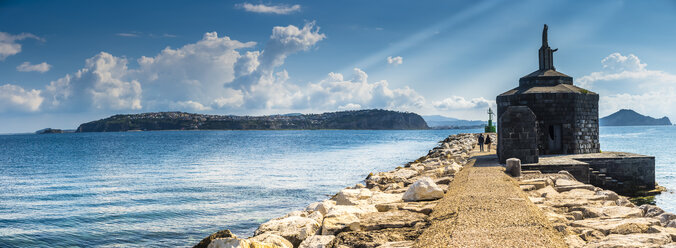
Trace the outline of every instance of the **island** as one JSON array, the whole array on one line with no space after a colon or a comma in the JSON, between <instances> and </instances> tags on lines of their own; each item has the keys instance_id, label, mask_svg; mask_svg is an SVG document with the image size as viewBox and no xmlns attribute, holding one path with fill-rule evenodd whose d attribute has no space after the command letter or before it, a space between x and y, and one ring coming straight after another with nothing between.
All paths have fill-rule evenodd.
<instances>
[{"instance_id":1,"label":"island","mask_svg":"<svg viewBox=\"0 0 676 248\"><path fill-rule=\"evenodd\" d=\"M372 109L368 110L345 111L316 114L298 114L255 116L218 115L199 114L180 112L162 112L116 115L103 119L82 124L77 128L77 132L112 132L135 131L178 130L301 130L332 129L379 130L412 130L428 129L426 122L419 114L386 110Z\"/></svg>"},{"instance_id":2,"label":"island","mask_svg":"<svg viewBox=\"0 0 676 248\"><path fill-rule=\"evenodd\" d=\"M645 116L638 113L633 110L627 109L622 109L608 116L601 118L599 122L600 126L632 126L655 125L672 125L668 117L663 117L659 119L653 118L649 116Z\"/></svg>"}]
</instances>

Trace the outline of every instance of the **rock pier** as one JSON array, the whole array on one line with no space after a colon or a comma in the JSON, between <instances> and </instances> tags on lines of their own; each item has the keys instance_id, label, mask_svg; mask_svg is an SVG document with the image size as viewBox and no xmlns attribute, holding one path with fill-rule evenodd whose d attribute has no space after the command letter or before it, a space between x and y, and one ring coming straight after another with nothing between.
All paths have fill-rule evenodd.
<instances>
[{"instance_id":1,"label":"rock pier","mask_svg":"<svg viewBox=\"0 0 676 248\"><path fill-rule=\"evenodd\" d=\"M388 172L372 173L361 183L345 188L329 199L311 204L305 208L261 224L252 237L240 238L226 230L217 232L206 238L194 247L238 247L325 248L370 247L394 248L413 247L669 247L676 236L676 216L651 205L634 206L626 198L609 191L579 182L566 172L545 174L526 170L516 179L505 173L504 167L498 164L495 152L480 153L475 148L477 134L459 134L448 137L426 155ZM489 134L492 141L498 141L494 134Z\"/></svg>"}]
</instances>

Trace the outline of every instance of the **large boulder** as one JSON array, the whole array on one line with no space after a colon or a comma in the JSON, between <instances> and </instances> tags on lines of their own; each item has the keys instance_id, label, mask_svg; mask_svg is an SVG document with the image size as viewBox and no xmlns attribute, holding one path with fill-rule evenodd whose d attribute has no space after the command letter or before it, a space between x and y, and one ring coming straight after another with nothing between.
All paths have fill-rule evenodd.
<instances>
[{"instance_id":1,"label":"large boulder","mask_svg":"<svg viewBox=\"0 0 676 248\"><path fill-rule=\"evenodd\" d=\"M278 235L273 233L265 233L258 235L248 239L256 242L271 244L281 248L292 248L294 247L292 243L281 236Z\"/></svg>"},{"instance_id":2,"label":"large boulder","mask_svg":"<svg viewBox=\"0 0 676 248\"><path fill-rule=\"evenodd\" d=\"M373 194L370 190L362 188L363 189L343 189L336 195L335 200L337 205L359 205L361 200L366 200L370 198Z\"/></svg>"},{"instance_id":3,"label":"large boulder","mask_svg":"<svg viewBox=\"0 0 676 248\"><path fill-rule=\"evenodd\" d=\"M236 238L236 235L232 234L231 231L226 229L227 230L222 230L212 234L202 240L196 245L192 248L205 248L210 244L212 240L219 238Z\"/></svg>"},{"instance_id":4,"label":"large boulder","mask_svg":"<svg viewBox=\"0 0 676 248\"><path fill-rule=\"evenodd\" d=\"M372 205L336 205L330 210L324 218L322 225L321 232L322 235L334 235L344 231L353 230L357 230L359 226L360 217L366 214L376 212L378 211L376 207Z\"/></svg>"},{"instance_id":5,"label":"large boulder","mask_svg":"<svg viewBox=\"0 0 676 248\"><path fill-rule=\"evenodd\" d=\"M630 234L626 235L614 234L609 235L606 237L599 240L593 241L589 243L584 247L597 248L604 248L609 247L618 248L661 247L661 246L672 242L671 235L664 233L639 233L637 234Z\"/></svg>"},{"instance_id":6,"label":"large boulder","mask_svg":"<svg viewBox=\"0 0 676 248\"><path fill-rule=\"evenodd\" d=\"M426 221L426 215L419 213L412 212L408 211L402 211L397 210L393 211L381 212L370 213L363 216L359 222L359 230L364 230L368 231L388 228L392 228L413 227L418 223Z\"/></svg>"},{"instance_id":7,"label":"large boulder","mask_svg":"<svg viewBox=\"0 0 676 248\"><path fill-rule=\"evenodd\" d=\"M336 202L332 200L325 200L323 201L310 204L306 209L306 211L319 211L322 215L326 215L331 208L336 205Z\"/></svg>"},{"instance_id":8,"label":"large boulder","mask_svg":"<svg viewBox=\"0 0 676 248\"><path fill-rule=\"evenodd\" d=\"M304 239L317 233L321 225L316 221L310 218L298 216L292 216L279 219L274 219L260 225L259 228L255 231L254 236L256 236L265 233L269 233L276 234L283 237L289 241L295 246L299 245Z\"/></svg>"},{"instance_id":9,"label":"large boulder","mask_svg":"<svg viewBox=\"0 0 676 248\"><path fill-rule=\"evenodd\" d=\"M580 227L593 229L597 230L601 232L605 235L608 235L612 230L624 225L631 224L651 226L660 224L659 220L652 218L637 218L621 219L588 219L572 221L570 224L573 227Z\"/></svg>"},{"instance_id":10,"label":"large boulder","mask_svg":"<svg viewBox=\"0 0 676 248\"><path fill-rule=\"evenodd\" d=\"M664 213L665 211L658 207L654 205L645 204L638 207L639 209L643 210L644 216L647 217L655 217L660 215Z\"/></svg>"},{"instance_id":11,"label":"large boulder","mask_svg":"<svg viewBox=\"0 0 676 248\"><path fill-rule=\"evenodd\" d=\"M218 238L211 241L207 248L282 248L273 244L265 243L261 243L261 242L244 239L234 238Z\"/></svg>"},{"instance_id":12,"label":"large boulder","mask_svg":"<svg viewBox=\"0 0 676 248\"><path fill-rule=\"evenodd\" d=\"M420 179L411 185L409 187L402 197L404 201L414 201L431 200L435 200L443 197L444 193L443 189L436 185L432 179L427 177L423 177L425 178Z\"/></svg>"},{"instance_id":13,"label":"large boulder","mask_svg":"<svg viewBox=\"0 0 676 248\"><path fill-rule=\"evenodd\" d=\"M328 244L336 237L333 235L314 235L309 237L302 242L298 248L329 248Z\"/></svg>"}]
</instances>

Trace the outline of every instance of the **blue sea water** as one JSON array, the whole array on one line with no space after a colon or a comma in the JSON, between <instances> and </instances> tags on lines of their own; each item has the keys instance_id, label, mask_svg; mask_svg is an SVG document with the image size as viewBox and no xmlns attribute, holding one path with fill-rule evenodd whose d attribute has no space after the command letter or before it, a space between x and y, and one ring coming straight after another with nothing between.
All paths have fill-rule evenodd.
<instances>
[{"instance_id":1,"label":"blue sea water","mask_svg":"<svg viewBox=\"0 0 676 248\"><path fill-rule=\"evenodd\" d=\"M323 130L319 131L165 131L151 132L0 135L0 247L106 247L115 246L174 247L191 246L215 231L229 229L239 236L250 236L260 223L304 207L312 202L326 199L343 188L359 182L371 172L386 171L422 156L448 135L460 132L476 132L480 130L367 131Z\"/></svg>"},{"instance_id":2,"label":"blue sea water","mask_svg":"<svg viewBox=\"0 0 676 248\"><path fill-rule=\"evenodd\" d=\"M260 223L326 198L343 188L359 182L371 172L386 171L422 156L439 141L451 134L480 131L474 130L373 131L338 130L324 131L172 131L152 132L0 135L0 247L109 247L113 246L174 247L192 246L206 236L218 230L229 229L239 236L250 236ZM675 127L601 127L601 144L604 151L626 151L656 156L658 182L671 190L657 197L657 205L675 213L676 198L673 192L676 187L676 150L669 145L676 136Z\"/></svg>"}]
</instances>

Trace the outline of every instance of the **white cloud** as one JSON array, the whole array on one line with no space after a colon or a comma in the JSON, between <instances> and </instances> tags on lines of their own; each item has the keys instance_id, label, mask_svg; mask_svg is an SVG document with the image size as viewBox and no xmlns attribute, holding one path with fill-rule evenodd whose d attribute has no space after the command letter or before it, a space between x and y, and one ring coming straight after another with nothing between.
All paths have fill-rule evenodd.
<instances>
[{"instance_id":1,"label":"white cloud","mask_svg":"<svg viewBox=\"0 0 676 248\"><path fill-rule=\"evenodd\" d=\"M42 103L44 99L40 95L40 90L34 90L27 91L23 88L19 86L10 84L0 85L0 112L17 112L26 111L30 112L37 111Z\"/></svg>"},{"instance_id":2,"label":"white cloud","mask_svg":"<svg viewBox=\"0 0 676 248\"><path fill-rule=\"evenodd\" d=\"M34 65L29 62L25 62L15 68L21 72L29 72L34 71L42 73L46 72L50 70L52 66L44 62L37 64Z\"/></svg>"},{"instance_id":3,"label":"white cloud","mask_svg":"<svg viewBox=\"0 0 676 248\"><path fill-rule=\"evenodd\" d=\"M345 109L353 107L394 109L401 108L421 108L425 101L424 98L412 89L408 87L391 89L387 81L383 80L372 83L368 83L368 77L367 73L358 68L354 68L354 74L352 78L346 81L341 73L329 73L328 79L323 80L315 84L310 84L308 88L307 98L311 106L326 109L333 109L337 107Z\"/></svg>"},{"instance_id":4,"label":"white cloud","mask_svg":"<svg viewBox=\"0 0 676 248\"><path fill-rule=\"evenodd\" d=\"M408 86L393 89L386 80L369 82L367 73L355 67L353 78L345 79L341 73L329 73L328 79L313 83L302 83L294 82L288 72L281 67L287 57L295 53L309 50L326 37L312 21L300 28L293 25L274 27L269 39L261 50L255 50L256 42L241 42L225 36L219 37L216 32L205 33L201 40L176 48L167 47L154 56L143 56L137 60L138 68L129 68L129 61L125 58L102 52L87 60L83 68L49 83L42 92L37 91L38 96L44 97L43 109L57 111L78 111L94 109L160 111L174 110L191 111L213 111L237 113L267 113L290 110L322 111L340 109L378 108L391 109L410 109L421 108L425 102L424 98Z\"/></svg>"},{"instance_id":5,"label":"white cloud","mask_svg":"<svg viewBox=\"0 0 676 248\"><path fill-rule=\"evenodd\" d=\"M117 36L126 37L137 37L140 35L137 33L116 33Z\"/></svg>"},{"instance_id":6,"label":"white cloud","mask_svg":"<svg viewBox=\"0 0 676 248\"><path fill-rule=\"evenodd\" d=\"M280 14L284 15L286 14L290 14L294 12L300 11L301 7L299 4L288 6L290 5L273 5L255 4L246 3L242 4L235 5L240 7L249 12L259 13Z\"/></svg>"},{"instance_id":7,"label":"white cloud","mask_svg":"<svg viewBox=\"0 0 676 248\"><path fill-rule=\"evenodd\" d=\"M581 87L593 87L593 84L597 82L616 82L619 80L639 80L644 82L651 81L652 83L669 82L676 82L676 75L660 71L646 69L647 64L641 62L639 58L632 54L624 56L619 53L612 53L601 61L603 67L603 71L594 72L579 79L577 81Z\"/></svg>"},{"instance_id":8,"label":"white cloud","mask_svg":"<svg viewBox=\"0 0 676 248\"><path fill-rule=\"evenodd\" d=\"M600 93L600 103L599 110L602 117L612 113L620 109L632 109L644 114L650 115L654 117L660 117L666 115L676 116L676 111L674 108L676 101L676 75L667 72L656 70L649 70L646 63L642 63L640 59L635 55L631 54L625 56L619 53L612 53L601 61L602 67L601 71L593 72L588 75L581 77L577 82L583 87L589 88Z\"/></svg>"},{"instance_id":9,"label":"white cloud","mask_svg":"<svg viewBox=\"0 0 676 248\"><path fill-rule=\"evenodd\" d=\"M403 63L403 58L400 56L393 57L389 56L387 58L387 63L390 64L399 65Z\"/></svg>"},{"instance_id":10,"label":"white cloud","mask_svg":"<svg viewBox=\"0 0 676 248\"><path fill-rule=\"evenodd\" d=\"M29 33L22 33L17 35L13 35L5 32L0 32L0 61L4 60L8 57L20 53L22 49L22 45L16 42L26 39L35 39L40 41L44 41L44 39Z\"/></svg>"},{"instance_id":11,"label":"white cloud","mask_svg":"<svg viewBox=\"0 0 676 248\"><path fill-rule=\"evenodd\" d=\"M461 110L483 108L487 108L494 104L493 102L486 99L482 97L476 98L469 100L463 97L459 96L453 96L433 103L433 106L439 110Z\"/></svg>"},{"instance_id":12,"label":"white cloud","mask_svg":"<svg viewBox=\"0 0 676 248\"><path fill-rule=\"evenodd\" d=\"M71 75L69 74L62 78L51 82L46 88L46 94L50 103L52 108L58 108L74 110L79 110L91 108L98 109L127 110L134 110L142 108L141 101L141 84L136 80L124 80L125 76L128 74L127 61L125 58L116 57L105 52L101 52L95 56L86 60L86 67Z\"/></svg>"}]
</instances>

